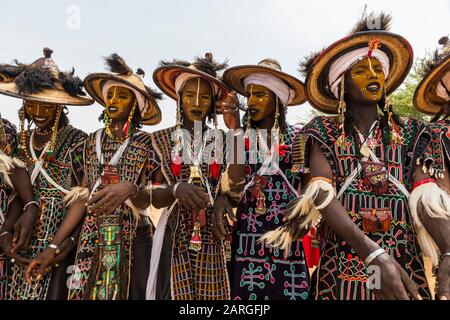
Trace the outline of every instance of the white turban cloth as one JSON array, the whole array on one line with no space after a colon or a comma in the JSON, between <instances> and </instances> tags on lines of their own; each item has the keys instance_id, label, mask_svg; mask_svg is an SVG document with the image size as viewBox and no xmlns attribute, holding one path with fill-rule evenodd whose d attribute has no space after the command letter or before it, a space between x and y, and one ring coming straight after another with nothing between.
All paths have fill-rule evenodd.
<instances>
[{"instance_id":1,"label":"white turban cloth","mask_svg":"<svg viewBox=\"0 0 450 320\"><path fill-rule=\"evenodd\" d=\"M295 96L295 91L288 86L284 81L274 76L267 74L262 73L253 74L245 77L244 82L245 90L249 84L260 85L266 87L276 94L284 106L288 106Z\"/></svg>"},{"instance_id":2,"label":"white turban cloth","mask_svg":"<svg viewBox=\"0 0 450 320\"><path fill-rule=\"evenodd\" d=\"M343 55L334 61L331 65L329 70L328 79L329 86L331 91L336 98L339 99L339 95L338 90L342 75L356 62L363 58L368 57L368 48L366 47L353 50ZM388 77L390 68L390 61L388 56L381 50L376 49L372 51L372 57L376 58L381 64L386 79Z\"/></svg>"},{"instance_id":3,"label":"white turban cloth","mask_svg":"<svg viewBox=\"0 0 450 320\"><path fill-rule=\"evenodd\" d=\"M109 80L103 85L102 89L102 93L105 101L106 101L107 97L108 90L112 87L115 86L122 87L126 88L130 90L135 94L138 104L139 109L142 116L146 112L148 107L146 102L146 98L142 95L143 94L134 88L121 82L120 82Z\"/></svg>"},{"instance_id":4,"label":"white turban cloth","mask_svg":"<svg viewBox=\"0 0 450 320\"><path fill-rule=\"evenodd\" d=\"M180 74L179 74L175 80L175 89L177 94L179 94L179 92L185 83L187 81L191 79L198 78L203 78L199 75L185 72ZM219 87L213 82L206 79L212 86L214 91L214 95L217 95L219 92Z\"/></svg>"},{"instance_id":5,"label":"white turban cloth","mask_svg":"<svg viewBox=\"0 0 450 320\"><path fill-rule=\"evenodd\" d=\"M440 97L446 100L446 101L450 101L450 97L448 93L449 90L450 92L450 71L448 72L447 72L439 83L436 88L436 94Z\"/></svg>"}]
</instances>

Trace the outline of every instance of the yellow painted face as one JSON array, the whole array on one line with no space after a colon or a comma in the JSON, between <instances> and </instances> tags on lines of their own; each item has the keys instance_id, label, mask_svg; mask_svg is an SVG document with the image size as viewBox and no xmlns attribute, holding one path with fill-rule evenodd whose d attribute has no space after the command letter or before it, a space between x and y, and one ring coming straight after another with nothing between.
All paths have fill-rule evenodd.
<instances>
[{"instance_id":1,"label":"yellow painted face","mask_svg":"<svg viewBox=\"0 0 450 320\"><path fill-rule=\"evenodd\" d=\"M379 102L382 98L385 85L385 77L381 63L377 59L370 57L362 60L353 65L349 71L345 75L345 84L347 97L353 101L366 104L369 102Z\"/></svg>"},{"instance_id":2,"label":"yellow painted face","mask_svg":"<svg viewBox=\"0 0 450 320\"><path fill-rule=\"evenodd\" d=\"M189 80L185 83L184 87L181 93L181 98L183 111L186 118L193 122L198 121L204 121L206 118L212 106L213 99L213 95L212 88L210 84L207 80L200 78L194 78Z\"/></svg>"},{"instance_id":3,"label":"yellow painted face","mask_svg":"<svg viewBox=\"0 0 450 320\"><path fill-rule=\"evenodd\" d=\"M135 100L135 95L130 89L118 86L114 86L109 88L105 102L105 108L108 115L112 120L118 121L127 119Z\"/></svg>"},{"instance_id":4,"label":"yellow painted face","mask_svg":"<svg viewBox=\"0 0 450 320\"><path fill-rule=\"evenodd\" d=\"M29 101L25 101L25 111L29 118L35 123L38 128L43 128L52 127L54 123L57 111L58 105L54 104L37 102Z\"/></svg>"},{"instance_id":5,"label":"yellow painted face","mask_svg":"<svg viewBox=\"0 0 450 320\"><path fill-rule=\"evenodd\" d=\"M266 87L259 85L253 84L247 85L247 102L250 116L253 121L257 122L270 116L275 114L276 109L276 95L270 90Z\"/></svg>"}]
</instances>

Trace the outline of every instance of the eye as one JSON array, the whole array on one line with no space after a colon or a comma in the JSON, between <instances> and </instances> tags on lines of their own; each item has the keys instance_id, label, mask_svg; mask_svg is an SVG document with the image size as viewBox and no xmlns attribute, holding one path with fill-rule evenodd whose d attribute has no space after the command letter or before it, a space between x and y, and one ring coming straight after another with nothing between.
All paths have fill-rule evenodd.
<instances>
[{"instance_id":1,"label":"eye","mask_svg":"<svg viewBox=\"0 0 450 320\"><path fill-rule=\"evenodd\" d=\"M112 99L113 95L112 97L112 94L108 94L107 97L108 99Z\"/></svg>"},{"instance_id":2,"label":"eye","mask_svg":"<svg viewBox=\"0 0 450 320\"><path fill-rule=\"evenodd\" d=\"M256 97L261 98L262 98L266 95L263 93L258 93L257 92Z\"/></svg>"},{"instance_id":3,"label":"eye","mask_svg":"<svg viewBox=\"0 0 450 320\"><path fill-rule=\"evenodd\" d=\"M127 95L126 95L120 95L119 98L124 100L129 98L128 97Z\"/></svg>"},{"instance_id":4,"label":"eye","mask_svg":"<svg viewBox=\"0 0 450 320\"><path fill-rule=\"evenodd\" d=\"M210 97L209 95L208 95L202 95L201 98L206 100L211 98Z\"/></svg>"}]
</instances>

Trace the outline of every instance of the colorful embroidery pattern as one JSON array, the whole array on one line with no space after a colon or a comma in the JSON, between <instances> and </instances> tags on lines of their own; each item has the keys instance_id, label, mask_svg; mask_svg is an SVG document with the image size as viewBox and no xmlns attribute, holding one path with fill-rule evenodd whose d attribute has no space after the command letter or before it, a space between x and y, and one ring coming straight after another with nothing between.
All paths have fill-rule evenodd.
<instances>
[{"instance_id":1,"label":"colorful embroidery pattern","mask_svg":"<svg viewBox=\"0 0 450 320\"><path fill-rule=\"evenodd\" d=\"M291 251L285 260L283 256L284 252L276 249L269 248L257 241L261 235L283 224L282 220L287 204L296 197L288 186L281 175L271 175L265 188L264 188L266 211L265 215L258 215L255 211L257 200L250 190L246 190L237 210L238 224L237 229L233 239L231 280L232 284L232 299L239 300L258 300L281 299L294 300L308 298L309 288L309 277L304 255L302 244L300 240L294 242ZM292 186L299 192L301 186L300 169L296 167L295 174L291 170L293 165L292 148L299 157L303 157L303 150L293 148L293 144L299 132L299 128L288 125L285 136L285 143L288 147L284 156L280 156L279 163L280 168ZM257 164L246 164L246 183L251 181L261 166L261 162ZM250 155L247 151L247 160Z\"/></svg>"},{"instance_id":2,"label":"colorful embroidery pattern","mask_svg":"<svg viewBox=\"0 0 450 320\"><path fill-rule=\"evenodd\" d=\"M7 299L8 293L8 286L9 278L11 274L11 265L9 257L0 249L0 301ZM0 211L5 219L10 204L14 198L15 194L13 189L7 184L3 176L4 172L0 172ZM17 132L15 127L12 123L5 119L0 119L2 120L5 132L6 144L5 148L0 153L4 153L8 156L11 156L13 151L17 146L17 140L16 138ZM2 223L0 220L0 227Z\"/></svg>"},{"instance_id":3,"label":"colorful embroidery pattern","mask_svg":"<svg viewBox=\"0 0 450 320\"><path fill-rule=\"evenodd\" d=\"M69 291L69 299L73 300L92 299L97 300L128 299L130 279L130 264L132 260L132 244L135 236L136 222L131 209L126 204L122 204L112 215L99 218L91 213L86 214L81 231L78 246L74 272L72 276ZM150 135L142 131L137 131L132 137L117 166L121 182L129 181L136 183L145 165L147 168L148 178L159 165L159 161L150 144ZM95 150L95 133L92 133L85 142L83 155L85 166L84 171L88 181L88 186L91 191L101 172L101 166ZM108 163L121 144L104 134L101 143L104 163Z\"/></svg>"},{"instance_id":4,"label":"colorful embroidery pattern","mask_svg":"<svg viewBox=\"0 0 450 320\"><path fill-rule=\"evenodd\" d=\"M171 265L171 290L172 300L222 300L230 298L228 277L224 247L224 242L216 238L212 231L211 215L212 211L209 207L206 211L206 225L201 231L202 239L201 246L199 251L188 250L193 229L192 212L177 204L172 212L174 226ZM152 144L161 159L161 169L167 182L172 184L178 181L188 182L190 174L190 166L183 163L180 176L174 177L170 167L171 161L171 153L174 146L172 135L176 128L172 127L152 133ZM209 172L211 166L202 162L201 169L204 176L208 178L214 200L217 195L220 179L216 180L211 178ZM204 153L214 155L214 143L208 143L205 148ZM220 172L225 171L225 165L220 165Z\"/></svg>"},{"instance_id":5,"label":"colorful embroidery pattern","mask_svg":"<svg viewBox=\"0 0 450 320\"><path fill-rule=\"evenodd\" d=\"M21 253L24 256L31 259L45 249L52 240L65 216L66 210L63 198L64 194L58 189L53 186L46 178L39 174L33 186L35 198L40 202L40 214L33 233L31 241L31 249ZM55 153L56 157L54 161L47 162L44 168L49 176L59 185L69 191L73 185L76 185L81 178L74 176L71 161L73 154L71 155L74 146L86 137L85 133L68 125L58 131ZM44 279L31 285L26 282L24 274L25 269L15 264L12 268L12 277L10 285L11 291L10 298L14 300L42 300L46 298L47 292L51 277L51 273L47 275ZM26 163L30 174L34 167L33 159L25 158L20 159ZM29 142L30 132L27 132L27 145ZM36 149L36 156L39 157L39 153Z\"/></svg>"},{"instance_id":6,"label":"colorful embroidery pattern","mask_svg":"<svg viewBox=\"0 0 450 320\"><path fill-rule=\"evenodd\" d=\"M430 297L425 275L421 251L416 241L411 221L407 199L393 183L389 183L389 192L380 196L376 195L371 186L364 182L363 178L359 174L344 193L340 200L350 217L358 227L362 228L362 219L358 211L363 208L390 208L392 215L392 223L389 231L385 233L378 232L368 233L366 235L393 256L418 286L422 297ZM353 299L370 300L375 299L374 293L366 288L367 276L365 267L353 249L330 228L327 233L318 270L314 277L313 295L315 299L332 300L344 300ZM337 120L333 117L317 117L306 126L305 133L310 137L318 141L332 169L336 184L337 191L357 165L359 156L355 139L352 135L346 135L346 148L337 147L335 142L340 133L337 126ZM380 130L376 139L377 143L374 152L379 159L387 164L387 169L395 178L404 183L414 168L414 157L418 137L423 130L423 124L415 120L408 119L400 132L405 143L393 146L388 143L388 129Z\"/></svg>"}]
</instances>

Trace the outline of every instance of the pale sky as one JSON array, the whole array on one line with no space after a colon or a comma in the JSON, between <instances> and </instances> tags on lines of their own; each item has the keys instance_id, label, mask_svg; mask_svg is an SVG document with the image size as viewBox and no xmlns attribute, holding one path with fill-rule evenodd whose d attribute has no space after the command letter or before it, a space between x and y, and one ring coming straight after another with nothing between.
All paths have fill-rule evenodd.
<instances>
[{"instance_id":1,"label":"pale sky","mask_svg":"<svg viewBox=\"0 0 450 320\"><path fill-rule=\"evenodd\" d=\"M177 58L191 60L195 56L211 51L219 62L228 59L230 66L245 64L255 64L264 58L274 58L280 61L284 71L303 79L297 72L297 62L310 52L317 50L345 36L359 17L366 3L374 11L384 10L391 13L394 18L391 31L402 35L412 43L416 58L436 48L439 37L450 34L450 0L317 0L313 1L285 0L154 0L145 1L43 0L36 1L0 0L0 63L10 63L16 58L22 62L30 63L42 56L42 49L47 46L54 50L53 58L63 71L75 66L76 72L82 78L89 73L105 71L102 57L115 52L121 55L135 71L139 66L146 71L145 83L153 87L152 74L159 60ZM96 105L84 107L69 107L69 118L73 125L87 132L95 131L101 125L97 119L103 107ZM144 127L148 132L175 124L175 102L167 97L160 104L163 114L163 121L158 126ZM3 116L18 125L17 112L21 104L20 100L0 95L0 111ZM305 104L288 109L288 121L293 122L308 115L309 106Z\"/></svg>"}]
</instances>

